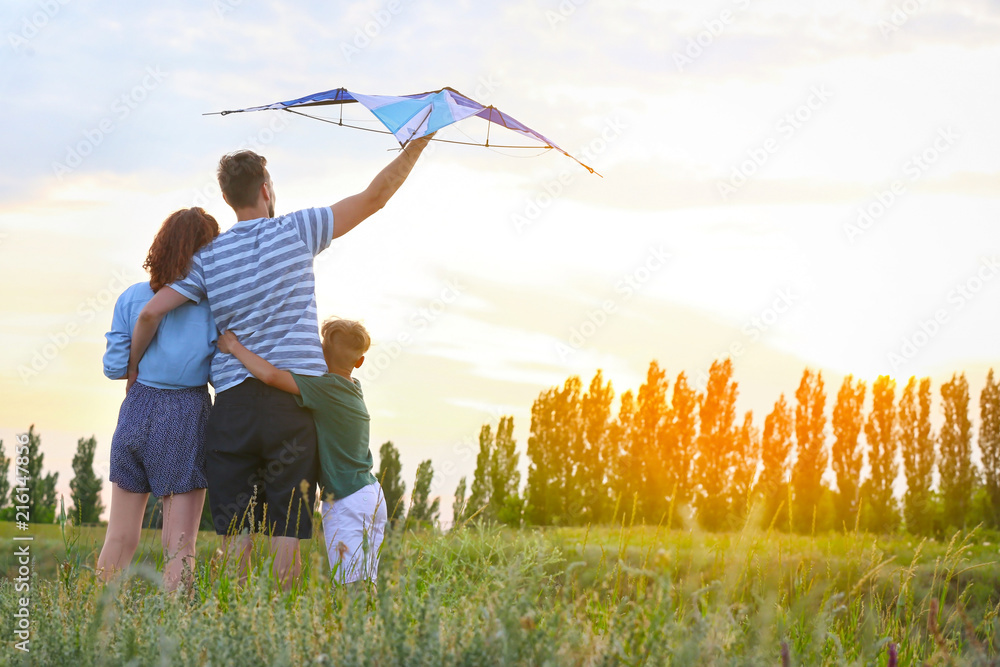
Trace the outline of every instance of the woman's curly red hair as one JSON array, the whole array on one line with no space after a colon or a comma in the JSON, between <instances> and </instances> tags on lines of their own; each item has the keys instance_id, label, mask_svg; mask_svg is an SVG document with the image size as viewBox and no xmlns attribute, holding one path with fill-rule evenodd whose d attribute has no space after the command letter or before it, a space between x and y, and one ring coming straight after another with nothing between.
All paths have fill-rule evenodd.
<instances>
[{"instance_id":1,"label":"woman's curly red hair","mask_svg":"<svg viewBox=\"0 0 1000 667\"><path fill-rule=\"evenodd\" d=\"M198 250L220 234L219 226L215 218L198 206L173 212L162 224L150 248L143 267L150 272L150 286L155 293L162 287L185 277L189 271L192 258Z\"/></svg>"}]
</instances>

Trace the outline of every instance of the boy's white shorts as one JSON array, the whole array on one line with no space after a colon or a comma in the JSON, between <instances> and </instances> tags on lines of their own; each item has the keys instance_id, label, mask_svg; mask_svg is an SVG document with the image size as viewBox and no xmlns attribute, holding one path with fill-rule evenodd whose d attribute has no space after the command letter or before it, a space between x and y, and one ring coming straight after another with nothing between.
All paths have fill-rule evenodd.
<instances>
[{"instance_id":1,"label":"boy's white shorts","mask_svg":"<svg viewBox=\"0 0 1000 667\"><path fill-rule=\"evenodd\" d=\"M360 580L376 581L377 576L379 552L383 540L387 517L385 501L380 484L375 482L346 497L322 503L322 516L324 533L330 566L335 581L344 584Z\"/></svg>"}]
</instances>

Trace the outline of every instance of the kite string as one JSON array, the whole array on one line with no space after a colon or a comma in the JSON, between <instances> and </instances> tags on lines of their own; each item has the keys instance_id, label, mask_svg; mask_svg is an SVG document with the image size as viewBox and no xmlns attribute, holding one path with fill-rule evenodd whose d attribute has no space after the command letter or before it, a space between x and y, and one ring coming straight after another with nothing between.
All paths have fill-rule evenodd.
<instances>
[{"instance_id":1,"label":"kite string","mask_svg":"<svg viewBox=\"0 0 1000 667\"><path fill-rule=\"evenodd\" d=\"M339 122L317 116L315 116L288 108L284 108L285 111L308 118L335 125L377 133L384 134L393 134L387 130L381 130L353 125L343 123L342 118ZM341 116L342 114L342 107L341 109Z\"/></svg>"},{"instance_id":2,"label":"kite string","mask_svg":"<svg viewBox=\"0 0 1000 667\"><path fill-rule=\"evenodd\" d=\"M534 146L521 144L517 145L491 144L489 142L490 126L494 123L487 119L487 136L486 143L479 142L473 137L461 128L458 123L452 124L450 127L470 140L469 142L442 140L440 141L464 145L471 145L483 147L499 155L523 159L528 159L537 157L554 148L552 145ZM524 149L531 149L540 150L536 153L527 155L516 155L505 153L495 149L499 148ZM517 131L510 128L503 122L504 127L515 133ZM495 110L495 107L487 107Z\"/></svg>"},{"instance_id":3,"label":"kite string","mask_svg":"<svg viewBox=\"0 0 1000 667\"><path fill-rule=\"evenodd\" d=\"M344 123L321 117L308 114L289 108L285 108L284 111L315 120L344 127L383 134L393 134L387 130L381 130ZM461 145L466 145L484 147L483 143L472 141L466 142L446 139L432 138L431 141ZM518 145L492 145L494 146L486 146L492 150L496 148L511 148L526 149L537 148L532 146ZM467 137L471 139L473 138L455 126L455 129ZM541 151L551 150L552 146L544 146ZM535 157L543 153L539 153L534 156L511 156L514 157Z\"/></svg>"}]
</instances>

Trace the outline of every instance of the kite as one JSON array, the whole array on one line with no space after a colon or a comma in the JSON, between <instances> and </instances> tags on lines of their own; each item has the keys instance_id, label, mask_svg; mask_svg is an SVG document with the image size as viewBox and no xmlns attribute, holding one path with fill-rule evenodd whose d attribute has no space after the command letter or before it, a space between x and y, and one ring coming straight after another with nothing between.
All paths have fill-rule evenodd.
<instances>
[{"instance_id":1,"label":"kite","mask_svg":"<svg viewBox=\"0 0 1000 667\"><path fill-rule=\"evenodd\" d=\"M523 148L527 146L490 144L489 129L493 123L541 143L544 149L554 149L572 159L592 173L601 176L595 170L582 162L544 136L491 105L485 106L449 87L435 91L401 96L367 95L338 88L287 101L235 110L229 110L205 115L221 115L266 110L282 110L341 126L393 135L403 148L409 142L470 117L475 116L488 121L485 143L433 139L442 142L500 148ZM343 104L357 103L368 109L387 129L381 130L343 123ZM300 109L337 104L341 109L339 121L306 114Z\"/></svg>"}]
</instances>

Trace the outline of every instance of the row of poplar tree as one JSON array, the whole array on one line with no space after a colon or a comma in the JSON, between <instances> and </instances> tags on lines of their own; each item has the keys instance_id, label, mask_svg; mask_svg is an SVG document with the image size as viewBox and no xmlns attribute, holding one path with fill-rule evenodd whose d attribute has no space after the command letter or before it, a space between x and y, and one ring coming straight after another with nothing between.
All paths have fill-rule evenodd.
<instances>
[{"instance_id":1,"label":"row of poplar tree","mask_svg":"<svg viewBox=\"0 0 1000 667\"><path fill-rule=\"evenodd\" d=\"M59 504L56 489L58 472L43 472L44 455L41 451L41 438L32 425L25 437L27 450L19 454L19 447L14 447L7 457L4 444L0 439L0 520L16 521L18 511L27 513L32 523L51 523L55 521ZM104 508L100 494L103 481L94 471L93 464L97 442L95 437L78 439L77 450L72 462L74 476L70 483L71 495L71 506L68 511L69 518L78 524L98 523ZM24 494L18 492L20 482L27 482L28 493ZM23 506L15 500L21 495L26 495L28 502Z\"/></svg>"},{"instance_id":2,"label":"row of poplar tree","mask_svg":"<svg viewBox=\"0 0 1000 667\"><path fill-rule=\"evenodd\" d=\"M803 532L859 528L875 532L905 531L924 536L981 524L1000 529L1000 387L991 369L979 399L979 466L974 464L969 388L964 374L956 374L939 388L942 425L936 432L932 425L932 388L930 379L911 377L902 388L889 376L879 376L871 385L871 407L866 411L867 382L845 376L829 411L823 374L806 369L791 401L782 393L760 427L751 411L737 415L738 388L730 359L713 363L703 392L695 389L681 372L670 386L665 372L654 360L639 391L622 394L613 415L614 390L599 370L585 390L578 376L542 392L534 403L526 452L529 461L526 483L522 491L512 416L502 418L495 431L486 424L480 434L480 448L471 489L462 477L455 494L454 524L478 517L511 525L579 525L629 521L678 526L694 520L705 530L730 530L752 521L767 527Z\"/></svg>"},{"instance_id":3,"label":"row of poplar tree","mask_svg":"<svg viewBox=\"0 0 1000 667\"><path fill-rule=\"evenodd\" d=\"M3 443L0 439L0 521L15 521L18 510L28 513L31 523L53 523L60 511L66 511L66 519L77 525L98 524L105 506L101 498L103 479L96 475L93 465L97 442L95 437L80 438L72 463L74 476L70 483L70 508L61 507L56 490L59 472L44 472L44 454L41 450L41 438L32 425L26 435L27 452L18 456L17 447L7 457ZM406 487L401 478L402 467L399 454L392 442L385 442L380 451L381 461L379 475L386 480L386 493L395 524L413 528L433 526L439 523L439 498L430 499L433 470L430 459L419 464L408 509L404 502ZM162 525L162 507L158 499L150 494L143 521L143 527L159 529ZM17 501L19 478L28 483L27 505L19 505ZM213 530L213 524L206 499L201 525L201 530Z\"/></svg>"},{"instance_id":4,"label":"row of poplar tree","mask_svg":"<svg viewBox=\"0 0 1000 667\"><path fill-rule=\"evenodd\" d=\"M759 428L750 410L740 419L736 409L738 389L730 359L713 363L703 392L693 388L682 371L670 386L665 372L654 360L640 389L623 393L613 414L615 391L598 370L585 391L579 376L542 392L532 405L527 478L523 490L512 416L501 417L495 429L487 423L480 431L478 456L471 487L463 476L455 492L453 523L488 520L510 525L582 525L629 521L679 526L694 520L706 530L728 530L753 520L766 527L805 532L859 527L876 533L903 529L917 535L933 535L982 523L1000 529L1000 387L991 368L979 398L978 466L974 464L970 396L965 374L956 374L940 387L941 428L935 432L931 422L932 390L930 379L911 377L901 390L890 376L879 376L871 385L871 408L865 411L868 384L849 375L843 379L828 415L823 374L806 369L791 402L782 393ZM436 526L440 518L440 498L430 498L434 473L431 459L420 462L407 508L399 451L390 441L381 446L379 476L394 526ZM104 508L100 495L102 481L92 470L96 438L80 438L73 464L70 516L75 523L97 523ZM32 522L52 523L57 512L56 473L44 473L40 436L29 428L26 476L32 483L28 507ZM15 519L10 470L17 456L6 456L0 440L0 520ZM155 520L154 499L150 498L150 526Z\"/></svg>"}]
</instances>

